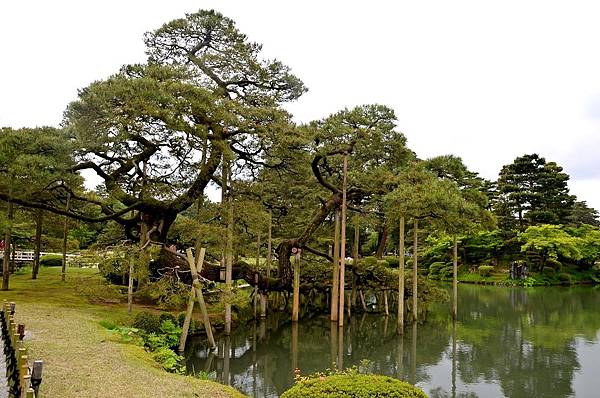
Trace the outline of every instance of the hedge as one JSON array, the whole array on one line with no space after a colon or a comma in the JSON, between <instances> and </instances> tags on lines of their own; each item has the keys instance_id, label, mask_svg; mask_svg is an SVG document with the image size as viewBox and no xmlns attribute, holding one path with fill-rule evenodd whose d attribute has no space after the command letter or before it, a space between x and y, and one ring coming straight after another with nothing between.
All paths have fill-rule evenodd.
<instances>
[{"instance_id":1,"label":"hedge","mask_svg":"<svg viewBox=\"0 0 600 398\"><path fill-rule=\"evenodd\" d=\"M62 265L62 256L60 255L45 255L40 257L40 264L41 266L54 267L61 267Z\"/></svg>"},{"instance_id":2,"label":"hedge","mask_svg":"<svg viewBox=\"0 0 600 398\"><path fill-rule=\"evenodd\" d=\"M317 376L301 379L291 388L282 394L280 398L370 398L374 397L383 398L428 398L423 391L409 384L393 378L385 376L366 374L337 374L329 376Z\"/></svg>"}]
</instances>

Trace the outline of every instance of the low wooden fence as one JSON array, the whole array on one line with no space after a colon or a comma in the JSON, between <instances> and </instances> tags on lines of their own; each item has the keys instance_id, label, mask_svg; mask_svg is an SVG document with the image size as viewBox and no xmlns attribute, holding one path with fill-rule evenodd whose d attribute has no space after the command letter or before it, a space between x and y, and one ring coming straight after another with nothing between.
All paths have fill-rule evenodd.
<instances>
[{"instance_id":1,"label":"low wooden fence","mask_svg":"<svg viewBox=\"0 0 600 398\"><path fill-rule=\"evenodd\" d=\"M43 362L35 360L30 366L29 359L27 355L27 350L24 346L23 341L25 334L25 330L24 325L15 323L14 317L15 311L15 303L4 300L2 311L0 311L0 328L1 336L4 347L4 352L6 364L6 378L8 389L8 396L11 398L40 398L39 389L42 379Z\"/></svg>"}]
</instances>

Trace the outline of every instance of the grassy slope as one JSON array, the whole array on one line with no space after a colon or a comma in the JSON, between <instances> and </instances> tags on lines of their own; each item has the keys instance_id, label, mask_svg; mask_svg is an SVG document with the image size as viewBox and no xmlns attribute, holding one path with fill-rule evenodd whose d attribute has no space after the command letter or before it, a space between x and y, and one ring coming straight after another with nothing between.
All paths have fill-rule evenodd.
<instances>
[{"instance_id":1,"label":"grassy slope","mask_svg":"<svg viewBox=\"0 0 600 398\"><path fill-rule=\"evenodd\" d=\"M116 342L109 332L98 324L100 320L110 320L118 324L128 324L130 319L126 311L126 304L90 304L84 296L76 292L75 284L93 283L96 278L95 271L86 269L67 269L67 283L60 282L60 268L42 268L38 280L31 280L28 274L11 276L9 292L0 292L0 298L17 302L16 322L24 324L31 335L26 339L30 358L45 360L44 377L41 390L43 396L68 398L103 397L244 397L233 389L216 383L167 373L161 369L141 347Z\"/></svg>"}]
</instances>

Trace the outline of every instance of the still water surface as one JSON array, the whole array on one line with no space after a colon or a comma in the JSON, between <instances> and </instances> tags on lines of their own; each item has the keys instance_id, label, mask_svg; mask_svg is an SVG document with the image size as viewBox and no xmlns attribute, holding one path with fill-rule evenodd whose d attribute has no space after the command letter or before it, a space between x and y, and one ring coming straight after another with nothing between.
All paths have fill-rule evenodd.
<instances>
[{"instance_id":1,"label":"still water surface","mask_svg":"<svg viewBox=\"0 0 600 398\"><path fill-rule=\"evenodd\" d=\"M187 352L188 371L207 372L210 378L231 386L252 397L278 397L293 384L294 369L298 368L304 374L324 371L335 363L342 367L359 366L367 360L371 371L392 376L416 384L432 398L451 397L512 398L557 397L600 398L600 289L579 287L569 288L513 288L460 285L459 290L459 315L456 324L451 321L449 305L440 305L432 310L423 324L408 325L403 339L395 334L395 317L387 318L379 314L355 315L348 320L342 333L323 316L309 316L296 325L292 325L288 316L275 314L265 321L251 322L236 329L231 337L218 337L218 351L210 354L203 340L192 341Z\"/></svg>"}]
</instances>

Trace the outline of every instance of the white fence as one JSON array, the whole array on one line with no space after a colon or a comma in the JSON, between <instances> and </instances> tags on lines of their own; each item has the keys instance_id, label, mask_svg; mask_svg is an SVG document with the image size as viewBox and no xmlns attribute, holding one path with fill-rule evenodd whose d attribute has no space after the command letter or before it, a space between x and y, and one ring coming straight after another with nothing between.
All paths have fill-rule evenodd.
<instances>
[{"instance_id":1,"label":"white fence","mask_svg":"<svg viewBox=\"0 0 600 398\"><path fill-rule=\"evenodd\" d=\"M34 256L34 251L15 251L14 260L16 262L33 262ZM62 253L41 252L39 256L49 255L53 255L62 256ZM0 259L4 259L4 252L0 250ZM67 258L75 257L75 255L71 254L67 254ZM12 252L11 257L12 259Z\"/></svg>"}]
</instances>

